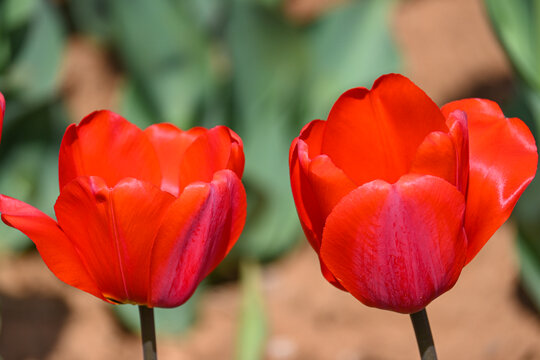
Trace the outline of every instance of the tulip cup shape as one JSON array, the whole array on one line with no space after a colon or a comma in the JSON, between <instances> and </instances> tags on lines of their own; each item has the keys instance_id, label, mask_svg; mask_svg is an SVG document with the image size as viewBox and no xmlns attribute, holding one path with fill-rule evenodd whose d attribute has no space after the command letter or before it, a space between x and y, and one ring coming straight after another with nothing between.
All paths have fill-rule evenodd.
<instances>
[{"instance_id":1,"label":"tulip cup shape","mask_svg":"<svg viewBox=\"0 0 540 360\"><path fill-rule=\"evenodd\" d=\"M244 226L246 213L246 194L240 179L244 168L243 142L234 132L222 125L208 130L198 127L183 131L170 124L155 124L143 131L120 116L110 111L97 111L87 116L77 125L73 124L68 127L62 141L59 154L59 170L60 194L54 206L56 221L32 206L4 195L0 195L0 211L4 222L26 234L35 244L46 265L61 281L112 303L129 303L152 307L175 307L185 302L205 276L209 274L227 254L238 238Z\"/></svg>"},{"instance_id":2,"label":"tulip cup shape","mask_svg":"<svg viewBox=\"0 0 540 360\"><path fill-rule=\"evenodd\" d=\"M323 275L333 285L350 293L365 305L405 313L414 313L422 309L435 298L452 288L465 265L470 262L487 241L507 219L521 194L534 177L538 156L534 139L526 125L518 118L505 118L498 105L490 100L468 99L452 102L440 108L419 88L408 79L398 74L388 74L377 79L371 90L356 87L341 95L332 108L326 121L315 120L306 125L291 145L289 162L292 191L302 227L309 242L318 255Z\"/></svg>"}]
</instances>

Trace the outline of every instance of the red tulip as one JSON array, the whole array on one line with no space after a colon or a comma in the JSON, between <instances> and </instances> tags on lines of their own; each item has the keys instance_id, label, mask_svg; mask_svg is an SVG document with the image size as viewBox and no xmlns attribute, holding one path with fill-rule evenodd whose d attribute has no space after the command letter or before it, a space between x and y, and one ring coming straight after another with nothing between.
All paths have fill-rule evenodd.
<instances>
[{"instance_id":1,"label":"red tulip","mask_svg":"<svg viewBox=\"0 0 540 360\"><path fill-rule=\"evenodd\" d=\"M0 196L0 212L5 223L20 230L32 239L49 269L61 280L68 284L113 303L132 303L154 307L175 307L185 302L192 294L199 283L227 254L238 238L244 225L246 213L245 191L240 180L244 165L243 145L241 139L227 127L219 126L209 130L197 127L185 132L169 124L155 124L143 131L117 114L107 111L98 111L87 116L77 125L69 125L60 146L59 165L60 194L55 205L56 221L30 205L6 196Z\"/></svg>"},{"instance_id":2,"label":"red tulip","mask_svg":"<svg viewBox=\"0 0 540 360\"><path fill-rule=\"evenodd\" d=\"M440 109L424 92L403 76L392 74L379 77L372 89L356 88L345 92L332 107L327 121L316 120L306 125L292 144L290 152L290 169L292 190L302 227L310 243L319 256L322 272L329 282L349 292L366 305L406 313L417 312L454 285L463 267L470 262L491 236L507 219L521 194L534 177L538 156L534 139L526 125L518 118L505 118L497 104L488 100L470 99L451 102Z\"/></svg>"}]
</instances>

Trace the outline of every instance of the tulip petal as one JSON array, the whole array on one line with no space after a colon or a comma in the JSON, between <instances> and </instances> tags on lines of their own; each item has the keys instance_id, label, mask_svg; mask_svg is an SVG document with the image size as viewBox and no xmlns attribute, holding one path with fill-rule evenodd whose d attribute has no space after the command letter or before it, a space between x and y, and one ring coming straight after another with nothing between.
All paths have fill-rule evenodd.
<instances>
[{"instance_id":1,"label":"tulip petal","mask_svg":"<svg viewBox=\"0 0 540 360\"><path fill-rule=\"evenodd\" d=\"M364 88L357 88L347 91L339 98L330 111L322 144L322 153L327 154L337 167L341 169L358 185L380 178L392 184L409 171L417 149L427 135L435 131L448 132L443 115L435 103L419 88L405 77L395 74L381 76L369 91Z\"/></svg>"},{"instance_id":2,"label":"tulip petal","mask_svg":"<svg viewBox=\"0 0 540 360\"><path fill-rule=\"evenodd\" d=\"M201 127L195 127L187 131L183 131L171 124L162 123L156 124L149 127L144 131L153 145L158 157L161 170L162 178L161 189L167 191L175 196L179 196L180 174L180 165L186 150L200 135L204 134L207 130Z\"/></svg>"},{"instance_id":3,"label":"tulip petal","mask_svg":"<svg viewBox=\"0 0 540 360\"><path fill-rule=\"evenodd\" d=\"M191 296L197 286L217 265L225 257L237 240L245 223L246 209L246 197L244 189L237 175L229 169L217 172L210 183L197 182L186 187L180 196L171 206L160 229L153 248L151 270L151 303L161 307L173 307L181 305Z\"/></svg>"},{"instance_id":4,"label":"tulip petal","mask_svg":"<svg viewBox=\"0 0 540 360\"><path fill-rule=\"evenodd\" d=\"M295 196L299 198L298 203L306 204L306 207L298 211L306 237L319 256L321 271L324 277L335 286L343 290L343 288L324 263L319 253L324 226L328 216L338 202L346 195L356 187L356 186L341 170L334 166L331 160L325 155L320 155L308 164L304 164L301 159L298 173L300 186L298 190L300 192ZM307 221L302 221L302 216L309 216ZM300 140L300 145L304 145ZM306 213L301 214L302 211Z\"/></svg>"},{"instance_id":5,"label":"tulip petal","mask_svg":"<svg viewBox=\"0 0 540 360\"><path fill-rule=\"evenodd\" d=\"M327 216L342 197L357 186L339 169L333 163L326 155L317 156L320 151L320 146L326 122L319 120L314 120L304 127L299 137L293 141L289 156L291 185L294 199L301 224L307 239L318 255L320 247L324 225ZM338 288L343 290L343 288L328 269L319 256L321 271L326 280ZM313 161L309 159L312 156L316 157Z\"/></svg>"},{"instance_id":6,"label":"tulip petal","mask_svg":"<svg viewBox=\"0 0 540 360\"><path fill-rule=\"evenodd\" d=\"M180 192L188 185L197 181L210 182L217 171L224 169L229 169L236 173L240 179L244 168L244 162L243 145L240 137L227 127L223 126L216 126L198 137L187 149L180 165Z\"/></svg>"},{"instance_id":7,"label":"tulip petal","mask_svg":"<svg viewBox=\"0 0 540 360\"><path fill-rule=\"evenodd\" d=\"M437 176L446 180L457 187L465 196L467 192L467 182L469 170L469 144L467 119L466 114L462 111L455 111L448 115L446 123L450 129L449 133L437 132L433 132L426 137L418 149L409 173L429 175Z\"/></svg>"},{"instance_id":8,"label":"tulip petal","mask_svg":"<svg viewBox=\"0 0 540 360\"><path fill-rule=\"evenodd\" d=\"M313 192L310 185L307 181L307 176L305 167L302 167L299 160L298 145L299 139L295 138L292 143L291 146L289 158L290 178L293 197L301 225L308 241L317 252L320 246L320 235L318 238L314 228L315 224L320 224L322 222L317 212L313 215L309 212L316 208L312 201L313 197L308 197L304 199L303 192ZM323 228L319 225L318 225L318 229Z\"/></svg>"},{"instance_id":9,"label":"tulip petal","mask_svg":"<svg viewBox=\"0 0 540 360\"><path fill-rule=\"evenodd\" d=\"M314 249L318 252L324 224L324 219L320 216L316 202L314 201L313 190L308 180L307 172L308 173L310 158L320 154L320 148L326 122L321 120L315 120L304 126L299 137L293 140L289 153L289 160L290 176L292 192L296 207L302 227L308 240Z\"/></svg>"},{"instance_id":10,"label":"tulip petal","mask_svg":"<svg viewBox=\"0 0 540 360\"><path fill-rule=\"evenodd\" d=\"M62 281L72 286L105 300L93 277L87 270L80 257L76 249L70 240L54 220L39 210L23 202L4 195L0 195L0 211L4 223L19 230L29 237L34 243L42 258L50 270Z\"/></svg>"},{"instance_id":11,"label":"tulip petal","mask_svg":"<svg viewBox=\"0 0 540 360\"><path fill-rule=\"evenodd\" d=\"M459 190L467 196L469 169L469 146L468 123L467 116L465 112L457 110L447 115L447 124L450 129L450 134L452 137L456 151L457 169L457 176L456 185Z\"/></svg>"},{"instance_id":12,"label":"tulip petal","mask_svg":"<svg viewBox=\"0 0 540 360\"><path fill-rule=\"evenodd\" d=\"M312 148L319 147L325 125L325 121L315 120L303 129L300 136L292 145L290 155L290 166L292 190L301 222L306 226L313 235L309 240L314 249L318 252L324 224L328 215L341 198L357 187L341 169L337 168L329 157L325 155L319 155Z\"/></svg>"},{"instance_id":13,"label":"tulip petal","mask_svg":"<svg viewBox=\"0 0 540 360\"><path fill-rule=\"evenodd\" d=\"M59 175L60 189L78 176L98 176L105 180L108 186L112 187L123 178L131 177L160 186L161 177L158 159L153 147L142 130L130 123L121 116L109 111L98 111L92 113L83 119L79 125L72 124L67 129L61 144L59 156Z\"/></svg>"},{"instance_id":14,"label":"tulip petal","mask_svg":"<svg viewBox=\"0 0 540 360\"><path fill-rule=\"evenodd\" d=\"M162 191L154 185L131 178L122 180L112 189L108 187L104 180L98 177L79 177L64 186L55 206L58 222L66 234L73 242L86 265L99 285L102 292L111 301L122 303L130 303L147 304L147 296L149 288L150 255L154 240L162 220L169 206L176 199L171 194Z\"/></svg>"},{"instance_id":15,"label":"tulip petal","mask_svg":"<svg viewBox=\"0 0 540 360\"><path fill-rule=\"evenodd\" d=\"M419 146L409 172L413 174L432 175L444 179L453 185L457 185L458 164L457 159L457 153L452 136L446 133L437 131L429 134Z\"/></svg>"},{"instance_id":16,"label":"tulip petal","mask_svg":"<svg viewBox=\"0 0 540 360\"><path fill-rule=\"evenodd\" d=\"M307 155L309 159L313 158L321 154L321 149L323 137L327 122L322 120L314 120L309 123L301 130L299 138L305 142L308 148L308 152Z\"/></svg>"},{"instance_id":17,"label":"tulip petal","mask_svg":"<svg viewBox=\"0 0 540 360\"><path fill-rule=\"evenodd\" d=\"M506 221L523 191L533 179L536 170L538 157L535 141L530 131L522 121L516 118L506 118L497 104L491 101L479 99L465 99L445 105L442 109L444 114L448 115L456 110L463 110L467 115L468 123L470 154L469 160L470 166L465 225L468 241L467 263L471 261L478 252L499 227Z\"/></svg>"},{"instance_id":18,"label":"tulip petal","mask_svg":"<svg viewBox=\"0 0 540 360\"><path fill-rule=\"evenodd\" d=\"M328 156L324 155L320 155L313 159L309 164L307 176L313 192L310 194L303 194L304 197L308 196L312 196L319 214L323 228L328 216L341 199L357 187L347 176L342 170L336 167ZM322 228L320 234L322 236Z\"/></svg>"},{"instance_id":19,"label":"tulip petal","mask_svg":"<svg viewBox=\"0 0 540 360\"><path fill-rule=\"evenodd\" d=\"M243 144L242 140L239 135L230 129L228 129L229 134L231 138L231 152L228 163L227 162L226 168L232 170L240 178L242 177L244 169L245 160L244 155Z\"/></svg>"},{"instance_id":20,"label":"tulip petal","mask_svg":"<svg viewBox=\"0 0 540 360\"><path fill-rule=\"evenodd\" d=\"M350 293L366 305L406 313L411 313L420 310L436 297L453 286L463 267L466 255L466 237L463 230L464 196L454 186L439 178L427 175L405 175L395 185L379 180L366 184L353 191L338 204L328 218L323 236L321 255L325 263L333 274Z\"/></svg>"}]
</instances>

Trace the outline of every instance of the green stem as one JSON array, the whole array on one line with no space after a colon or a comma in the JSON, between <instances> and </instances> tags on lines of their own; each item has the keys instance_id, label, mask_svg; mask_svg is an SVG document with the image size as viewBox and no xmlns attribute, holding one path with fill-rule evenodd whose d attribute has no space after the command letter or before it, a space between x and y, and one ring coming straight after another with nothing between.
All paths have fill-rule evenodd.
<instances>
[{"instance_id":1,"label":"green stem","mask_svg":"<svg viewBox=\"0 0 540 360\"><path fill-rule=\"evenodd\" d=\"M434 344L427 314L426 310L423 309L415 313L410 314L411 319L415 333L421 358L423 360L437 360L437 357Z\"/></svg>"},{"instance_id":2,"label":"green stem","mask_svg":"<svg viewBox=\"0 0 540 360\"><path fill-rule=\"evenodd\" d=\"M141 329L142 342L143 350L143 360L157 360L156 341L155 331L154 316L153 308L149 308L145 306L140 305L139 310Z\"/></svg>"}]
</instances>

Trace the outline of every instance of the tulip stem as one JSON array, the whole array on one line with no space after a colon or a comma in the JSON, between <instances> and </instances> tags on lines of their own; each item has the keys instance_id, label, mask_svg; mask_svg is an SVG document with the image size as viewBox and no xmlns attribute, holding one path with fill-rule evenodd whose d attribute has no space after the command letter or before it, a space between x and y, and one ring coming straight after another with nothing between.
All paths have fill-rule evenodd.
<instances>
[{"instance_id":1,"label":"tulip stem","mask_svg":"<svg viewBox=\"0 0 540 360\"><path fill-rule=\"evenodd\" d=\"M149 308L140 304L139 310L141 329L142 342L143 350L143 360L157 360L156 341L155 331L154 314L153 308Z\"/></svg>"},{"instance_id":2,"label":"tulip stem","mask_svg":"<svg viewBox=\"0 0 540 360\"><path fill-rule=\"evenodd\" d=\"M411 319L415 333L421 358L423 360L437 360L437 357L434 344L429 322L425 308L415 313L410 314Z\"/></svg>"}]
</instances>

